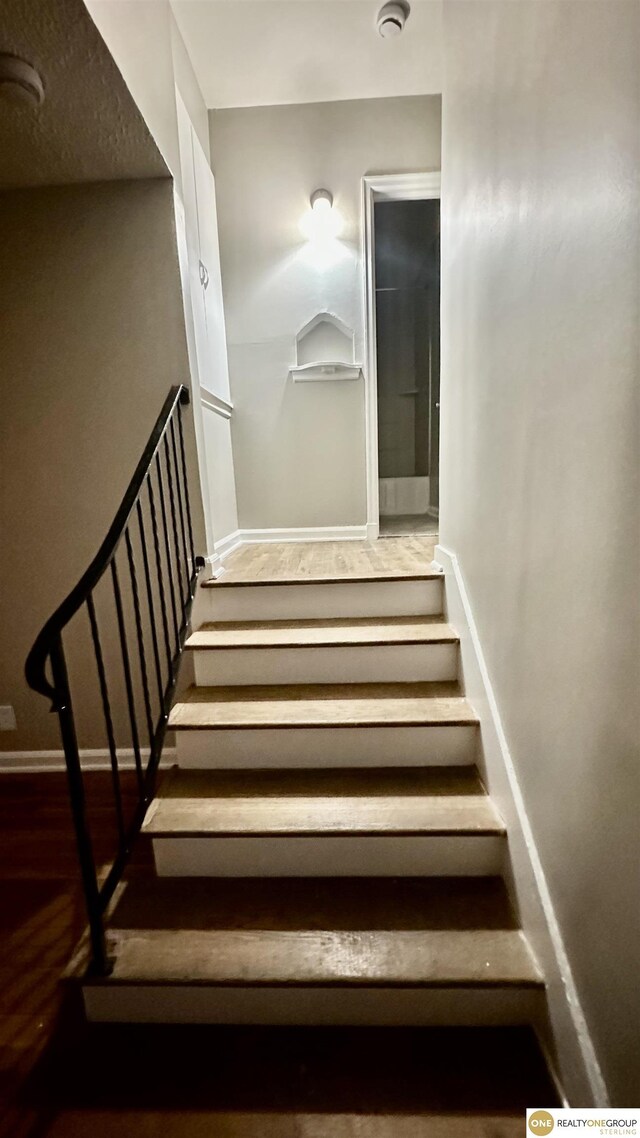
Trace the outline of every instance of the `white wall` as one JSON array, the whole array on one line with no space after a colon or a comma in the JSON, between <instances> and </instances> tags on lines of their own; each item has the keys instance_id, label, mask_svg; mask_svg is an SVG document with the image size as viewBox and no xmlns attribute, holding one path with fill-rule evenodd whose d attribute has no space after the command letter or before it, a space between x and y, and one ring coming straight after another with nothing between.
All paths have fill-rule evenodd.
<instances>
[{"instance_id":1,"label":"white wall","mask_svg":"<svg viewBox=\"0 0 640 1138\"><path fill-rule=\"evenodd\" d=\"M211 112L211 150L216 181L232 398L234 403L233 438L240 527L246 529L362 525L366 523L364 381L293 384L287 371L293 362L296 332L319 311L329 310L356 331L357 359L363 358L363 272L361 256L361 179L365 174L440 169L440 98L435 96L266 107ZM329 188L343 223L337 260L329 265L314 261L299 224L309 210L309 195L318 187Z\"/></svg>"},{"instance_id":2,"label":"white wall","mask_svg":"<svg viewBox=\"0 0 640 1138\"><path fill-rule=\"evenodd\" d=\"M181 268L185 319L203 501L205 506L206 552L213 557L215 546L237 528L233 463L229 420L223 418L215 429L220 445L215 453L210 453L206 440L212 438L213 428L204 424L213 413L201 407L198 394L200 376L192 304L192 283L189 272L187 226L198 227L188 185L183 185L184 165L176 101L177 88L191 124L209 162L209 139L208 114L196 76L168 0L85 0L86 5L108 47L174 178L177 198L176 207L177 237ZM214 504L211 488L214 479L217 485ZM215 266L209 264L210 274L215 275Z\"/></svg>"},{"instance_id":3,"label":"white wall","mask_svg":"<svg viewBox=\"0 0 640 1138\"><path fill-rule=\"evenodd\" d=\"M614 1104L628 1105L638 1088L638 783L639 629L638 403L640 90L639 85L640 6L633 2L444 0L445 68L442 207L442 441L441 540L459 559L540 859L589 1028Z\"/></svg>"}]
</instances>

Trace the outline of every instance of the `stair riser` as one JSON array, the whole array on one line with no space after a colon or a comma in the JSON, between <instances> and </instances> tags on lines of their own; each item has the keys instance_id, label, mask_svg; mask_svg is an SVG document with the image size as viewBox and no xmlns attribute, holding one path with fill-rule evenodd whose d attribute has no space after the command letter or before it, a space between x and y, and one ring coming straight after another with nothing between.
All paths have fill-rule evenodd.
<instances>
[{"instance_id":1,"label":"stair riser","mask_svg":"<svg viewBox=\"0 0 640 1138\"><path fill-rule=\"evenodd\" d=\"M226 768L293 768L450 765L469 765L475 763L478 737L476 723L455 726L319 728L284 728L175 730L178 765L187 768L215 769Z\"/></svg>"},{"instance_id":2,"label":"stair riser","mask_svg":"<svg viewBox=\"0 0 640 1138\"><path fill-rule=\"evenodd\" d=\"M443 597L443 585L441 579L418 581L382 581L292 585L233 586L200 590L198 621L233 621L314 619L338 617L360 617L433 615L442 613Z\"/></svg>"},{"instance_id":3,"label":"stair riser","mask_svg":"<svg viewBox=\"0 0 640 1138\"><path fill-rule=\"evenodd\" d=\"M502 874L505 852L505 840L497 835L467 835L384 837L350 835L344 837L168 838L154 839L153 844L157 871L160 876L286 877L373 876L497 876Z\"/></svg>"},{"instance_id":4,"label":"stair riser","mask_svg":"<svg viewBox=\"0 0 640 1138\"><path fill-rule=\"evenodd\" d=\"M348 647L346 646L297 648L194 650L195 682L199 686L222 685L317 683L443 681L456 680L458 672L458 649L455 643Z\"/></svg>"},{"instance_id":5,"label":"stair riser","mask_svg":"<svg viewBox=\"0 0 640 1138\"><path fill-rule=\"evenodd\" d=\"M84 986L84 1000L88 1020L98 1022L318 1025L490 1026L527 1025L537 1020L543 1011L543 990L529 987L483 988L476 987L417 989L382 988L222 987L171 985L131 985L112 986Z\"/></svg>"}]
</instances>

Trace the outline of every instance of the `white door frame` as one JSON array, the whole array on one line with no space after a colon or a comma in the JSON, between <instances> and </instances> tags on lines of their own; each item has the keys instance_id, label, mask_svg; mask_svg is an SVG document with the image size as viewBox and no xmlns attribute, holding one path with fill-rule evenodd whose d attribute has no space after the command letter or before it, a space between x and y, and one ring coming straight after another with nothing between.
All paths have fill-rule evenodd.
<instances>
[{"instance_id":1,"label":"white door frame","mask_svg":"<svg viewBox=\"0 0 640 1138\"><path fill-rule=\"evenodd\" d=\"M364 319L366 372L365 395L365 438L367 505L367 538L372 541L379 537L378 432L375 280L374 233L374 203L383 200L396 201L441 198L441 171L410 174L370 175L364 177L362 184L364 294L365 304Z\"/></svg>"}]
</instances>

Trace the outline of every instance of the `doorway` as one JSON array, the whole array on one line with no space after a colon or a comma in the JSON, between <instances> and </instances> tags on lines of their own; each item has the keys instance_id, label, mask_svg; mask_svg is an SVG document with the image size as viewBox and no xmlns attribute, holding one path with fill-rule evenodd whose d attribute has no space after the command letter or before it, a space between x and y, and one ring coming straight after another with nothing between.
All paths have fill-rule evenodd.
<instances>
[{"instance_id":1,"label":"doorway","mask_svg":"<svg viewBox=\"0 0 640 1138\"><path fill-rule=\"evenodd\" d=\"M440 312L440 219L439 174L365 179L365 231L367 282L368 409L367 422L368 466L368 520L370 537L438 533L439 505Z\"/></svg>"}]
</instances>

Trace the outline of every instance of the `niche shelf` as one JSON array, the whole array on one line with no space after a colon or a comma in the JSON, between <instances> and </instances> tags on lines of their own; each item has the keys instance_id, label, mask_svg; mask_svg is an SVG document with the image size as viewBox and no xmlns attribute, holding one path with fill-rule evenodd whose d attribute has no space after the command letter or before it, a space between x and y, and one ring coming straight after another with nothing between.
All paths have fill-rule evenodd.
<instances>
[{"instance_id":1,"label":"niche shelf","mask_svg":"<svg viewBox=\"0 0 640 1138\"><path fill-rule=\"evenodd\" d=\"M362 366L355 361L355 333L335 315L328 312L321 312L301 328L296 337L295 346L295 365L289 369L294 382L304 382L358 380L362 375Z\"/></svg>"}]
</instances>

